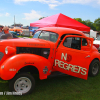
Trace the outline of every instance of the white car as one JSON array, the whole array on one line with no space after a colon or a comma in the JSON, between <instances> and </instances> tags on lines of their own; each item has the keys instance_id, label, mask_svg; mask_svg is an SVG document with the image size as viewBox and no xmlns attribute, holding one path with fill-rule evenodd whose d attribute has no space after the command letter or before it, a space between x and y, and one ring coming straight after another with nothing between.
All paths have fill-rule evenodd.
<instances>
[{"instance_id":1,"label":"white car","mask_svg":"<svg viewBox=\"0 0 100 100\"><path fill-rule=\"evenodd\" d=\"M96 39L96 40L93 41L93 45L99 50L100 50L100 37L99 35Z\"/></svg>"}]
</instances>

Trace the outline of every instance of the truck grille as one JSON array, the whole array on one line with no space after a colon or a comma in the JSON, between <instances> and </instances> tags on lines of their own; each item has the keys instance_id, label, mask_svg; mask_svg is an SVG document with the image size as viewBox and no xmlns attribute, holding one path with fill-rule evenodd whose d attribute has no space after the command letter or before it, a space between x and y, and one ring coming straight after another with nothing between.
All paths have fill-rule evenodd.
<instances>
[{"instance_id":1,"label":"truck grille","mask_svg":"<svg viewBox=\"0 0 100 100\"><path fill-rule=\"evenodd\" d=\"M3 58L4 54L5 53L0 52L0 62L2 58Z\"/></svg>"},{"instance_id":2,"label":"truck grille","mask_svg":"<svg viewBox=\"0 0 100 100\"><path fill-rule=\"evenodd\" d=\"M39 55L44 57L48 59L50 51L50 48L37 48L23 47L18 47L16 48L17 50L16 54L17 52L17 54L26 53Z\"/></svg>"}]
</instances>

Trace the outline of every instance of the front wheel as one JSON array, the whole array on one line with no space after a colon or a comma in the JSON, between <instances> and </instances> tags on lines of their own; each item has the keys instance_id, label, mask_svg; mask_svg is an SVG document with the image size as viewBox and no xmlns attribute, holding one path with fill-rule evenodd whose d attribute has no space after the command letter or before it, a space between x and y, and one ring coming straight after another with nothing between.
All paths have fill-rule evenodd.
<instances>
[{"instance_id":1,"label":"front wheel","mask_svg":"<svg viewBox=\"0 0 100 100\"><path fill-rule=\"evenodd\" d=\"M93 60L90 65L89 70L89 74L88 72L89 76L96 76L99 72L100 63L99 60Z\"/></svg>"},{"instance_id":2,"label":"front wheel","mask_svg":"<svg viewBox=\"0 0 100 100\"><path fill-rule=\"evenodd\" d=\"M18 73L11 81L10 79L9 86L10 91L20 92L22 95L30 94L34 89L35 85L35 81L33 77L33 76L28 73Z\"/></svg>"}]
</instances>

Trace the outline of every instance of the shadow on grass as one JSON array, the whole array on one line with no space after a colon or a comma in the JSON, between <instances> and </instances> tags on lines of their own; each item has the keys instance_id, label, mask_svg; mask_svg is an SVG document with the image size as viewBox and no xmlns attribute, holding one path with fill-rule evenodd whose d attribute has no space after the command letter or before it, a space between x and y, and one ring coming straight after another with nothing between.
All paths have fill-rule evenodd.
<instances>
[{"instance_id":1,"label":"shadow on grass","mask_svg":"<svg viewBox=\"0 0 100 100\"><path fill-rule=\"evenodd\" d=\"M98 76L94 77L89 77L88 80L85 80L70 76L62 76L49 78L45 80L38 80L40 79L36 78L36 85L34 90L33 93L25 96L2 96L2 99L0 100L14 100L12 99L17 100L17 99L19 100L23 100L21 99L26 100L73 100L71 99L76 100L99 100L100 96L99 93L100 95L100 73ZM5 91L9 91L8 86L8 82L6 81L4 82L0 80L0 90L1 92Z\"/></svg>"}]
</instances>

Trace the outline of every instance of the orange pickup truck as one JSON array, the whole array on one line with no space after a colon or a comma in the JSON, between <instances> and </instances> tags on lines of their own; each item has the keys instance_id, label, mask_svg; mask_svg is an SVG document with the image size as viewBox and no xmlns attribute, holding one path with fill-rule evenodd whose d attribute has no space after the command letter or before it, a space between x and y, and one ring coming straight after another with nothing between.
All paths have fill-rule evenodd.
<instances>
[{"instance_id":1,"label":"orange pickup truck","mask_svg":"<svg viewBox=\"0 0 100 100\"><path fill-rule=\"evenodd\" d=\"M99 73L100 61L100 55L98 51L93 45L93 38L86 37L82 32L73 29L57 27L44 27L46 28L41 28L36 31L33 39L14 39L0 40L0 78L4 80L10 80L9 85L10 91L20 92L23 95L31 93L34 90L35 84L34 74L38 74L40 79L46 79L51 75L54 73L61 73L69 75L87 80L88 76L95 76Z\"/></svg>"}]
</instances>

